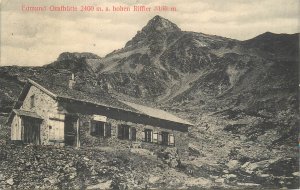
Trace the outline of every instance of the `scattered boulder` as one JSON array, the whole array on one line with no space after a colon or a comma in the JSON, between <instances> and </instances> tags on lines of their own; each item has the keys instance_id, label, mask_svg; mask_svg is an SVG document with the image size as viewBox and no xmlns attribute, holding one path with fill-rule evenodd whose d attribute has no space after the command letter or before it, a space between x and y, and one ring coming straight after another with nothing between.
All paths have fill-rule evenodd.
<instances>
[{"instance_id":1,"label":"scattered boulder","mask_svg":"<svg viewBox=\"0 0 300 190\"><path fill-rule=\"evenodd\" d=\"M188 180L187 180L185 184L186 184L186 185L191 187L192 186L199 187L203 186L201 187L209 187L210 183L211 185L211 180L205 178L199 177L197 178L191 178Z\"/></svg>"},{"instance_id":2,"label":"scattered boulder","mask_svg":"<svg viewBox=\"0 0 300 190\"><path fill-rule=\"evenodd\" d=\"M226 165L230 171L238 169L240 166L240 164L238 160L229 160L229 161Z\"/></svg>"},{"instance_id":3,"label":"scattered boulder","mask_svg":"<svg viewBox=\"0 0 300 190\"><path fill-rule=\"evenodd\" d=\"M13 178L8 178L10 179L6 180L6 183L12 186L14 183L14 182Z\"/></svg>"},{"instance_id":4,"label":"scattered boulder","mask_svg":"<svg viewBox=\"0 0 300 190\"><path fill-rule=\"evenodd\" d=\"M225 178L225 182L230 183L231 183L237 180L237 176L234 174L226 174L221 177Z\"/></svg>"},{"instance_id":5,"label":"scattered boulder","mask_svg":"<svg viewBox=\"0 0 300 190\"><path fill-rule=\"evenodd\" d=\"M277 161L275 160L265 160L261 161L252 163L251 162L247 162L241 166L241 169L250 174L259 169L261 169L268 168L270 164L274 163L275 162Z\"/></svg>"},{"instance_id":6,"label":"scattered boulder","mask_svg":"<svg viewBox=\"0 0 300 190\"><path fill-rule=\"evenodd\" d=\"M227 179L237 178L238 177L234 174L224 174L226 175L221 176Z\"/></svg>"},{"instance_id":7,"label":"scattered boulder","mask_svg":"<svg viewBox=\"0 0 300 190\"><path fill-rule=\"evenodd\" d=\"M293 176L300 177L300 172L299 171L297 172L293 172L292 174Z\"/></svg>"},{"instance_id":8,"label":"scattered boulder","mask_svg":"<svg viewBox=\"0 0 300 190\"><path fill-rule=\"evenodd\" d=\"M241 169L246 172L250 174L252 174L257 167L258 169L258 165L254 163L247 162L241 166Z\"/></svg>"},{"instance_id":9,"label":"scattered boulder","mask_svg":"<svg viewBox=\"0 0 300 190\"><path fill-rule=\"evenodd\" d=\"M167 147L169 148L164 149L160 152L157 153L158 158L162 159L163 162L169 165L169 167L173 167L171 168L177 167L181 163L175 148L171 148Z\"/></svg>"},{"instance_id":10,"label":"scattered boulder","mask_svg":"<svg viewBox=\"0 0 300 190\"><path fill-rule=\"evenodd\" d=\"M149 183L153 183L157 182L160 178L159 176L155 176L151 175L149 178Z\"/></svg>"},{"instance_id":11,"label":"scattered boulder","mask_svg":"<svg viewBox=\"0 0 300 190\"><path fill-rule=\"evenodd\" d=\"M0 181L4 181L5 179L5 178L4 174L0 173Z\"/></svg>"},{"instance_id":12,"label":"scattered boulder","mask_svg":"<svg viewBox=\"0 0 300 190\"><path fill-rule=\"evenodd\" d=\"M88 190L93 189L97 189L101 190L110 189L112 181L113 180L107 180L109 181L105 181L95 185L88 186L87 189Z\"/></svg>"},{"instance_id":13,"label":"scattered boulder","mask_svg":"<svg viewBox=\"0 0 300 190\"><path fill-rule=\"evenodd\" d=\"M199 149L195 146L191 144L190 146L189 144L189 155L192 156L198 157L199 156L203 156L203 155Z\"/></svg>"},{"instance_id":14,"label":"scattered boulder","mask_svg":"<svg viewBox=\"0 0 300 190\"><path fill-rule=\"evenodd\" d=\"M239 183L238 181L237 185L240 186L244 186L249 188L250 187L259 187L260 185L261 184L249 183Z\"/></svg>"},{"instance_id":15,"label":"scattered boulder","mask_svg":"<svg viewBox=\"0 0 300 190\"><path fill-rule=\"evenodd\" d=\"M268 178L272 175L268 174L261 174L259 173L256 175L262 178Z\"/></svg>"},{"instance_id":16,"label":"scattered boulder","mask_svg":"<svg viewBox=\"0 0 300 190\"><path fill-rule=\"evenodd\" d=\"M225 178L217 178L216 180L215 178L215 183L221 185L223 185L225 182Z\"/></svg>"},{"instance_id":17,"label":"scattered boulder","mask_svg":"<svg viewBox=\"0 0 300 190\"><path fill-rule=\"evenodd\" d=\"M174 168L178 166L178 161L174 159L172 159L168 161L168 165L172 168Z\"/></svg>"}]
</instances>

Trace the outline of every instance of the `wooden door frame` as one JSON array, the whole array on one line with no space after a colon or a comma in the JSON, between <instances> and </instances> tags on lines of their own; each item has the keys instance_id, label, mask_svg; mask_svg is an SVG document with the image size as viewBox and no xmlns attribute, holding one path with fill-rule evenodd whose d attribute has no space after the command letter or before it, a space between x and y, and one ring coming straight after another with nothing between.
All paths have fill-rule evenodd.
<instances>
[{"instance_id":1,"label":"wooden door frame","mask_svg":"<svg viewBox=\"0 0 300 190\"><path fill-rule=\"evenodd\" d=\"M41 143L41 129L42 119L31 117L30 117L25 116L21 117L22 122L21 123L21 136L23 143L28 144L32 143L33 144L40 145ZM25 134L25 132L28 128L28 126L30 126L31 130L31 132L33 131L32 128L36 128L33 130L37 129L36 132L35 136L38 138L34 140L37 142L25 142L25 135L28 136L27 131ZM31 125L26 126L27 124L31 124ZM31 140L33 140L32 138Z\"/></svg>"}]
</instances>

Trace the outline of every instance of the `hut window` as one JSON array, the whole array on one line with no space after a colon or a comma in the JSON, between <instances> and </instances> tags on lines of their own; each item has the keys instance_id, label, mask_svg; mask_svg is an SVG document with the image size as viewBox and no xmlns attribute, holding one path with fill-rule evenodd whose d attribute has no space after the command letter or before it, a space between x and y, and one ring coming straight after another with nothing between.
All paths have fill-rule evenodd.
<instances>
[{"instance_id":1,"label":"hut window","mask_svg":"<svg viewBox=\"0 0 300 190\"><path fill-rule=\"evenodd\" d=\"M158 134L159 133L155 132L153 134L153 143L157 143L158 141Z\"/></svg>"},{"instance_id":2,"label":"hut window","mask_svg":"<svg viewBox=\"0 0 300 190\"><path fill-rule=\"evenodd\" d=\"M31 95L33 96L30 96L30 108L34 108L35 106L35 95Z\"/></svg>"},{"instance_id":3,"label":"hut window","mask_svg":"<svg viewBox=\"0 0 300 190\"><path fill-rule=\"evenodd\" d=\"M175 146L175 140L174 135L167 132L161 132L160 134L159 132L158 139L158 143L163 145L170 146Z\"/></svg>"},{"instance_id":4,"label":"hut window","mask_svg":"<svg viewBox=\"0 0 300 190\"><path fill-rule=\"evenodd\" d=\"M118 128L118 138L124 140L129 140L136 141L136 128L128 126L129 125L119 125Z\"/></svg>"},{"instance_id":5,"label":"hut window","mask_svg":"<svg viewBox=\"0 0 300 190\"><path fill-rule=\"evenodd\" d=\"M175 145L175 141L174 136L175 135L171 134L169 136L169 144L170 146L174 146Z\"/></svg>"},{"instance_id":6,"label":"hut window","mask_svg":"<svg viewBox=\"0 0 300 190\"><path fill-rule=\"evenodd\" d=\"M148 129L145 129L144 134L144 141L147 142L152 142L152 134L153 134L152 130Z\"/></svg>"},{"instance_id":7,"label":"hut window","mask_svg":"<svg viewBox=\"0 0 300 190\"><path fill-rule=\"evenodd\" d=\"M161 144L164 145L168 145L169 143L169 133L167 132L163 132L161 133L162 139L161 137L162 141Z\"/></svg>"},{"instance_id":8,"label":"hut window","mask_svg":"<svg viewBox=\"0 0 300 190\"><path fill-rule=\"evenodd\" d=\"M129 140L129 133L130 135L129 131L130 127L127 125L119 125L118 128L118 138L121 139L125 140Z\"/></svg>"},{"instance_id":9,"label":"hut window","mask_svg":"<svg viewBox=\"0 0 300 190\"><path fill-rule=\"evenodd\" d=\"M92 121L91 126L90 134L93 136L104 137L104 130L105 130L104 128L105 124L104 122L96 121Z\"/></svg>"},{"instance_id":10,"label":"hut window","mask_svg":"<svg viewBox=\"0 0 300 190\"><path fill-rule=\"evenodd\" d=\"M133 128L132 126L131 131L131 139L132 141L136 141L136 128Z\"/></svg>"}]
</instances>

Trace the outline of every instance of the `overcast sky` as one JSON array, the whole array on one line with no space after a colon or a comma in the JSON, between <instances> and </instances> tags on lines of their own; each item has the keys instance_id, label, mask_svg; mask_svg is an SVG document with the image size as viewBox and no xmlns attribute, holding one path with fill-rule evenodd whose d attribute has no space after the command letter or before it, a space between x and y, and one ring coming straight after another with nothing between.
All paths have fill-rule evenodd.
<instances>
[{"instance_id":1,"label":"overcast sky","mask_svg":"<svg viewBox=\"0 0 300 190\"><path fill-rule=\"evenodd\" d=\"M227 37L242 40L249 39L267 31L278 33L294 33L299 32L299 0L188 0L21 0L0 0L1 4L1 66L8 65L39 66L53 62L61 52L91 52L103 57L114 50L124 47L125 43L133 37L150 19L156 15L160 15L177 24L182 30L199 32ZM52 12L48 11L42 12L25 12L21 10L23 6L49 6L53 5L58 6L62 5L77 6L85 5L102 6L124 6L143 5L152 7L158 5L163 5L172 6L177 8L176 12L118 12Z\"/></svg>"}]
</instances>

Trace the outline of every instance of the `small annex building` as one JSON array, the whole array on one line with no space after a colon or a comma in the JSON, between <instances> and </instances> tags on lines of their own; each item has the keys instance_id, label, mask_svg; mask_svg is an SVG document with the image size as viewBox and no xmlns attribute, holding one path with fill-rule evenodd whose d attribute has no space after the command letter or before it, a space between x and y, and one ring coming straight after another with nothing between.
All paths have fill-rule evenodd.
<instances>
[{"instance_id":1,"label":"small annex building","mask_svg":"<svg viewBox=\"0 0 300 190\"><path fill-rule=\"evenodd\" d=\"M122 101L115 98L78 90L73 88L75 83L74 79L69 80L69 85L55 85L41 81L38 82L28 79L21 93L10 114L7 122L11 127L11 140L26 144L48 145L69 146L81 147L88 146L136 146L148 149L155 149L167 147L175 148L181 158L188 156L188 129L192 124L165 111L125 101Z\"/></svg>"}]
</instances>

